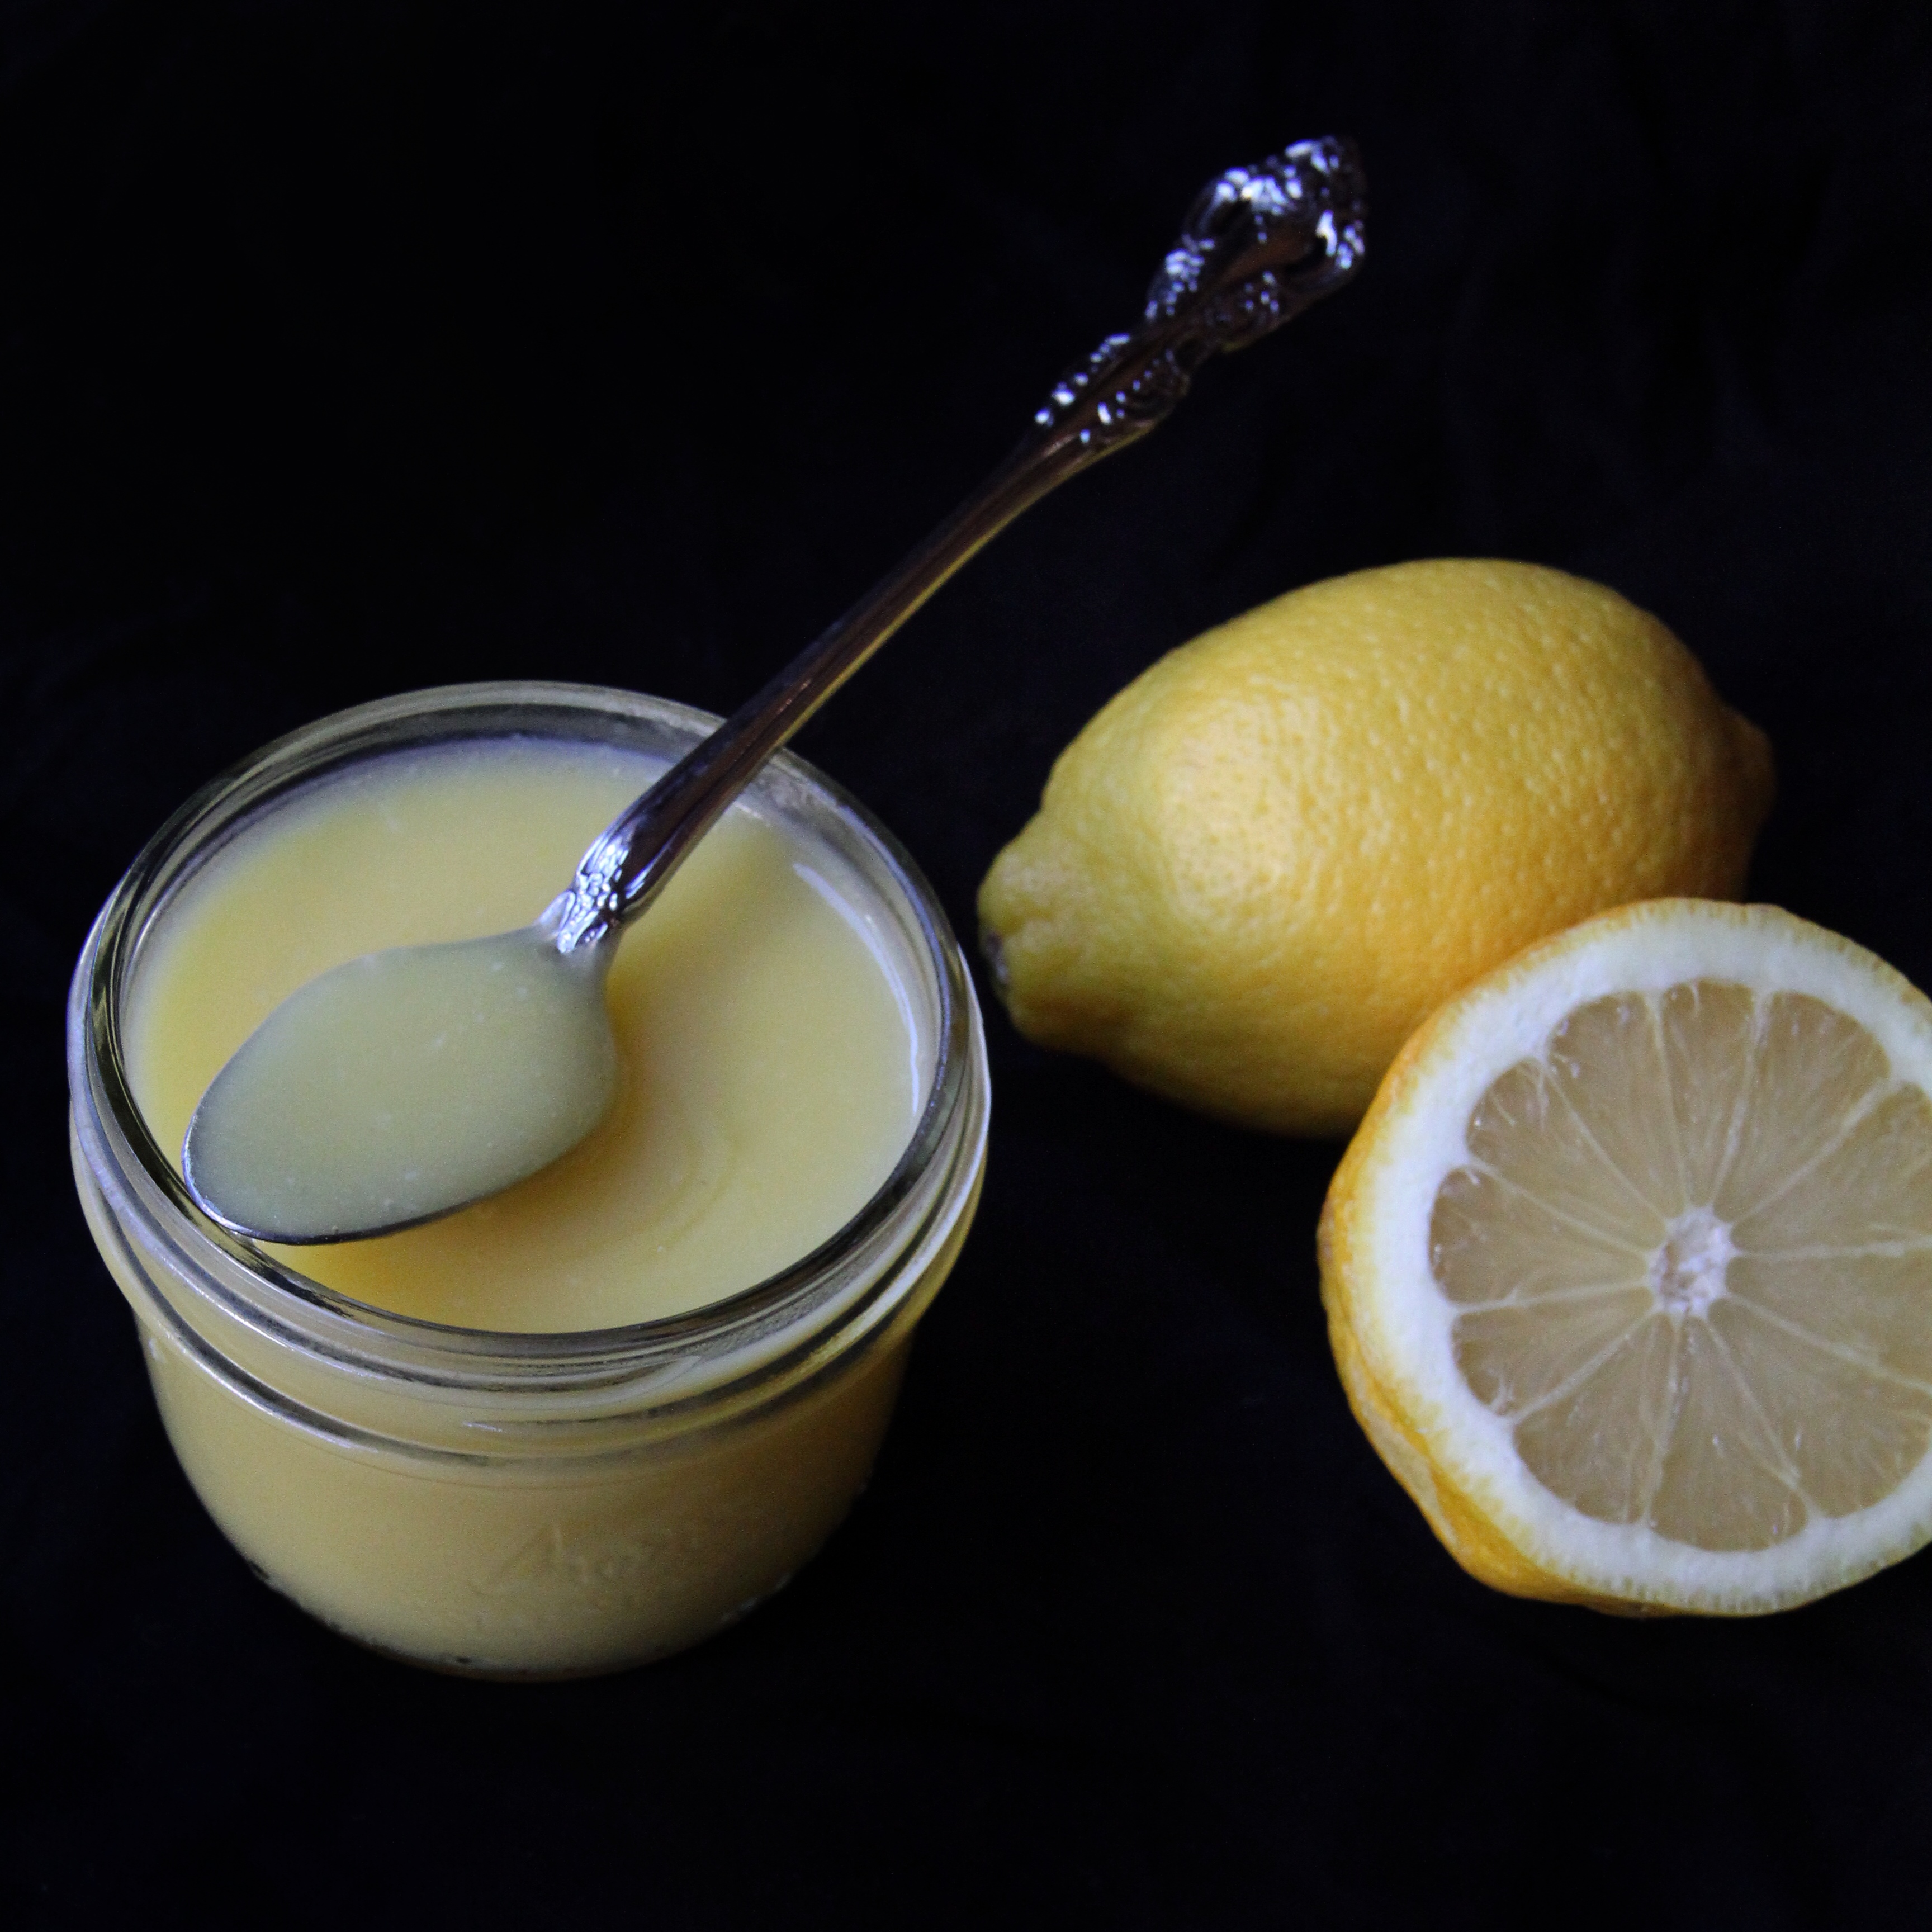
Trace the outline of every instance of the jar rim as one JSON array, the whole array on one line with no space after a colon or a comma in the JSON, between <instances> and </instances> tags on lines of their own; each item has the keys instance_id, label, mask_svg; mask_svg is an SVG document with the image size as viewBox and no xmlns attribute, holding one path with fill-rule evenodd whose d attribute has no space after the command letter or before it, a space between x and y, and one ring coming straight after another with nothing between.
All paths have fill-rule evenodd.
<instances>
[{"instance_id":1,"label":"jar rim","mask_svg":"<svg viewBox=\"0 0 1932 1932\"><path fill-rule=\"evenodd\" d=\"M338 711L271 742L198 789L144 845L103 907L77 964L68 1016L70 1083L89 1166L112 1156L148 1234L204 1281L242 1274L266 1298L250 1325L283 1330L286 1340L352 1363L356 1330L392 1351L472 1364L482 1376L554 1369L573 1384L601 1370L625 1375L701 1348L788 1330L825 1299L827 1282L865 1256L918 1243L916 1232L934 1166L958 1138L974 1087L986 1087L976 1005L962 952L930 884L899 842L850 793L794 754L780 752L754 781L752 792L813 804L857 840L848 859L866 854L868 882L903 920L918 958L929 970L936 1016L928 1092L910 1139L886 1178L851 1218L809 1252L760 1281L682 1312L602 1328L526 1332L469 1328L395 1313L342 1294L218 1225L196 1205L142 1114L128 1076L122 1033L122 1004L144 937L180 884L266 808L363 758L437 743L533 736L568 741L568 730L531 728L599 718L694 742L718 722L698 708L614 688L548 680L506 680L430 687ZM977 1143L984 1142L984 1098L977 1107ZM313 1332L316 1315L327 1321L328 1336Z\"/></svg>"}]
</instances>

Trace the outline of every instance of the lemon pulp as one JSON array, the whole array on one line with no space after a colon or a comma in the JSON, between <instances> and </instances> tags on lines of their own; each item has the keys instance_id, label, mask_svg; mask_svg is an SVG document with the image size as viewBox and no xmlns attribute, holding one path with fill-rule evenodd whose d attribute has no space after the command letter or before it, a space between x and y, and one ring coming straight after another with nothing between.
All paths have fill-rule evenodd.
<instances>
[{"instance_id":1,"label":"lemon pulp","mask_svg":"<svg viewBox=\"0 0 1932 1932\"><path fill-rule=\"evenodd\" d=\"M1471 1162L1443 1180L1430 1220L1432 1270L1456 1310L1452 1330L1457 1367L1475 1395L1513 1423L1517 1453L1544 1486L1586 1514L1711 1550L1760 1550L1787 1539L1815 1515L1841 1516L1880 1501L1924 1456L1932 1429L1932 1103L1918 1088L1892 1078L1884 1053L1864 1026L1814 998L1696 980L1652 995L1610 995L1580 1006L1558 1028L1545 1058L1519 1061L1488 1088L1468 1123Z\"/></svg>"}]
</instances>

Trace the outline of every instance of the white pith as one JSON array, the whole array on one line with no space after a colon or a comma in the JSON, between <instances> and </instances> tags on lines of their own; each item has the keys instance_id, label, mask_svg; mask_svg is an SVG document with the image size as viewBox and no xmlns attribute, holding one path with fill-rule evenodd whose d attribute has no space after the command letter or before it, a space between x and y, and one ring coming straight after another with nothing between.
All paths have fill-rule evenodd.
<instances>
[{"instance_id":1,"label":"white pith","mask_svg":"<svg viewBox=\"0 0 1932 1932\"><path fill-rule=\"evenodd\" d=\"M1707 1206L1691 1206L1670 1222L1664 1240L1650 1257L1646 1278L1660 1310L1677 1318L1702 1316L1725 1292L1727 1265L1737 1252L1729 1225Z\"/></svg>"},{"instance_id":2,"label":"white pith","mask_svg":"<svg viewBox=\"0 0 1932 1932\"><path fill-rule=\"evenodd\" d=\"M1864 1027L1886 1053L1892 1076L1932 1092L1932 1005L1884 964L1842 940L1772 909L1664 901L1606 916L1508 967L1458 1004L1411 1066L1347 1211L1348 1239L1360 1259L1357 1278L1378 1283L1379 1292L1352 1303L1357 1340L1372 1375L1393 1393L1440 1471L1533 1561L1592 1594L1717 1610L1758 1610L1820 1594L1892 1561L1932 1536L1932 1455L1877 1504L1837 1519L1816 1513L1797 1533L1764 1550L1712 1552L1664 1538L1642 1524L1618 1525L1588 1516L1546 1489L1522 1462L1510 1420L1478 1398L1457 1366L1451 1328L1456 1312L1430 1267L1430 1216L1442 1178L1472 1160L1466 1130L1475 1106L1504 1069L1540 1053L1559 1021L1587 1001L1616 993L1658 993L1690 979L1727 980L1759 992L1808 994ZM1650 1283L1660 1306L1676 1320L1700 1318L1723 1292L1730 1233L1716 1215L1694 1208L1679 1215L1651 1260Z\"/></svg>"}]
</instances>

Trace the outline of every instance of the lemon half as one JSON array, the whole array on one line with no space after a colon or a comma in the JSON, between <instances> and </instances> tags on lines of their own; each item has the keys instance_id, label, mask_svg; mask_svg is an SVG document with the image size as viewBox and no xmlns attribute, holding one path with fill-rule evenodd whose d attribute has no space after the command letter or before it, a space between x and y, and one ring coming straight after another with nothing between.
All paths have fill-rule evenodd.
<instances>
[{"instance_id":1,"label":"lemon half","mask_svg":"<svg viewBox=\"0 0 1932 1932\"><path fill-rule=\"evenodd\" d=\"M1390 1070L1334 1180L1319 1234L1323 1292L1337 1363L1358 1419L1453 1554L1476 1576L1506 1592L1604 1606L1744 1614L1786 1607L1845 1586L1922 1546L1932 1526L1932 1003L1870 952L1777 909L1671 899L1606 914L1532 949L1453 1000L1414 1036Z\"/></svg>"}]
</instances>

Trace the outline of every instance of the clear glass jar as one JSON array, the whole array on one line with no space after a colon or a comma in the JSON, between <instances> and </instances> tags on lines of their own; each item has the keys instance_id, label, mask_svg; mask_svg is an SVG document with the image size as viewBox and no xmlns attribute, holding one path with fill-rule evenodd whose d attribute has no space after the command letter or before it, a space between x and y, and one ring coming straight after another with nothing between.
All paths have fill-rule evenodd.
<instances>
[{"instance_id":1,"label":"clear glass jar","mask_svg":"<svg viewBox=\"0 0 1932 1932\"><path fill-rule=\"evenodd\" d=\"M469 1330L400 1317L350 1300L220 1229L196 1209L139 1114L123 1066L121 1014L157 914L236 830L291 792L364 758L433 742L524 735L615 744L669 759L682 754L715 721L686 707L617 691L553 683L465 686L411 694L337 715L276 742L191 799L146 848L103 909L80 959L70 999L68 1038L74 1172L94 1238L134 1311L161 1414L183 1468L216 1521L262 1579L351 1638L422 1664L494 1676L554 1676L609 1671L667 1654L717 1630L782 1584L841 1520L866 1479L892 1409L913 1329L956 1258L974 1212L984 1162L990 1092L980 1018L960 950L928 886L898 844L857 804L799 760L781 754L752 788L757 806L814 836L843 863L846 886L896 970L916 1039L924 1105L913 1139L884 1186L837 1235L779 1274L689 1313L614 1329L544 1335Z\"/></svg>"}]
</instances>

